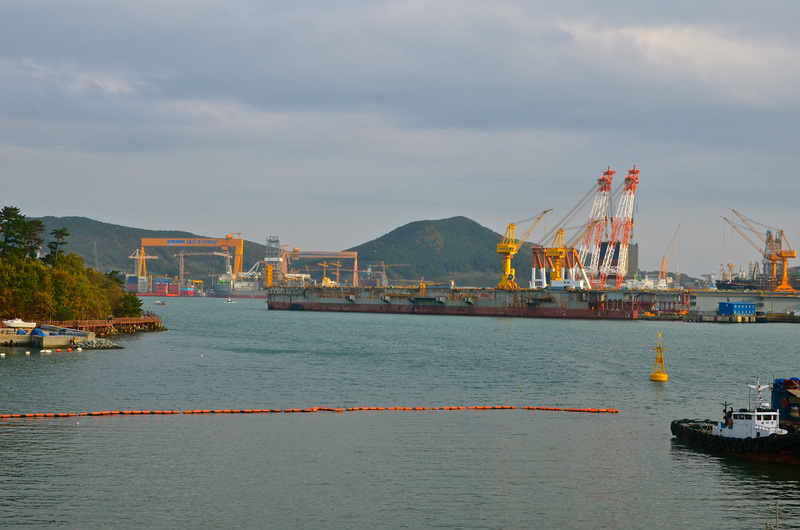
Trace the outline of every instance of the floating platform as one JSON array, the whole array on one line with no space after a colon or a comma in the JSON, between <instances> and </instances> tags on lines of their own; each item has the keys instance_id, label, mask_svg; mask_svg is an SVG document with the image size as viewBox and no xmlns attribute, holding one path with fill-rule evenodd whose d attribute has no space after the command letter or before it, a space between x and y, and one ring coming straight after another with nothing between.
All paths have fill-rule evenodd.
<instances>
[{"instance_id":1,"label":"floating platform","mask_svg":"<svg viewBox=\"0 0 800 530\"><path fill-rule=\"evenodd\" d=\"M639 315L639 303L624 291L514 290L471 288L428 288L420 286L379 288L361 287L274 287L263 290L269 310L291 310L448 315L591 319L637 320Z\"/></svg>"}]
</instances>

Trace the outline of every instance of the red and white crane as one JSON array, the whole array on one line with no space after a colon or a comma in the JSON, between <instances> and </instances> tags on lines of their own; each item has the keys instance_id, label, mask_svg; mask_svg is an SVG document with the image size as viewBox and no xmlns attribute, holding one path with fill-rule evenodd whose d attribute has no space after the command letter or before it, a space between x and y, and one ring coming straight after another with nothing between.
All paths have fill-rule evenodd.
<instances>
[{"instance_id":1,"label":"red and white crane","mask_svg":"<svg viewBox=\"0 0 800 530\"><path fill-rule=\"evenodd\" d=\"M600 270L600 251L605 228L610 214L609 208L610 202L612 179L616 171L611 170L610 165L597 182L597 188L591 212L578 254L590 283L589 288L598 288L597 282ZM587 256L591 256L591 263L586 263Z\"/></svg>"},{"instance_id":2,"label":"red and white crane","mask_svg":"<svg viewBox=\"0 0 800 530\"><path fill-rule=\"evenodd\" d=\"M603 289L610 274L616 277L615 288L620 289L627 271L628 255L628 249L633 227L633 211L635 194L639 180L639 172L634 164L633 169L629 170L624 182L624 188L618 204L616 216L612 220L612 233L609 239L600 269L599 276L596 288ZM614 256L619 246L618 259L614 265Z\"/></svg>"}]
</instances>

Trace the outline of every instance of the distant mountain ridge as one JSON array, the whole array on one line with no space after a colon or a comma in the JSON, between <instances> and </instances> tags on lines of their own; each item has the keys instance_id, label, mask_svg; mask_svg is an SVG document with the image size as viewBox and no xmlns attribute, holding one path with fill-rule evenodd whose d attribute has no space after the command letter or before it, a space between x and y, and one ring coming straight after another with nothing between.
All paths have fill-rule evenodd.
<instances>
[{"instance_id":1,"label":"distant mountain ridge","mask_svg":"<svg viewBox=\"0 0 800 530\"><path fill-rule=\"evenodd\" d=\"M134 274L135 262L130 257L141 245L141 238L193 238L210 237L184 231L139 229L106 223L83 217L57 217L47 216L40 218L46 227L45 245L49 240L49 234L53 229L66 228L70 233L65 251L74 253L82 257L86 266L95 267L102 272L117 271ZM178 275L180 269L179 258L175 256L183 248L168 248L148 247L146 251L159 259L147 260L146 266L149 275L160 277L166 276L173 277ZM184 268L187 275L196 279L208 280L196 276L218 275L225 272L224 258L216 256L193 256L185 258ZM262 259L265 253L265 245L246 241L244 247L245 263ZM209 252L220 249L208 248ZM96 247L97 263L95 259L95 245Z\"/></svg>"},{"instance_id":2,"label":"distant mountain ridge","mask_svg":"<svg viewBox=\"0 0 800 530\"><path fill-rule=\"evenodd\" d=\"M454 279L457 285L494 286L500 280L501 262L495 248L502 239L501 235L463 216L448 219L416 221L402 226L376 239L345 250L358 252L359 270L385 263L387 277L392 281L402 280L447 283ZM87 266L98 267L101 272L116 271L134 273L134 261L130 257L140 245L141 238L168 238L209 237L184 231L148 230L110 224L83 217L47 217L40 218L46 227L46 234L55 229L66 227L70 234L66 251L80 255ZM225 271L224 259L216 256L192 256L185 258L184 266L187 277L208 281L211 275L218 275ZM179 258L175 257L180 249L155 247L146 249L159 259L147 260L148 275L174 277L179 274ZM518 282L526 287L531 277L530 245L525 245L514 260ZM244 270L262 258L267 251L265 245L245 240L244 251ZM321 280L322 273L316 270L311 276ZM295 262L294 266L301 268L303 263ZM97 264L95 260L95 244L97 255Z\"/></svg>"}]
</instances>

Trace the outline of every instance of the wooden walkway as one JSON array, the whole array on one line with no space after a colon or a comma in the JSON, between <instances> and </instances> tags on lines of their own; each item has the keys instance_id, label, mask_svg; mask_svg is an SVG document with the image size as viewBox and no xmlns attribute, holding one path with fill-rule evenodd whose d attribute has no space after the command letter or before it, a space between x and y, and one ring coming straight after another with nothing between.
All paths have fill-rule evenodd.
<instances>
[{"instance_id":1,"label":"wooden walkway","mask_svg":"<svg viewBox=\"0 0 800 530\"><path fill-rule=\"evenodd\" d=\"M159 331L166 330L163 324L161 317L149 311L145 311L142 317L131 317L113 318L102 320L78 320L64 321L46 320L41 322L40 325L48 325L63 328L75 329L84 331L93 332L99 336L117 333L131 333L139 331Z\"/></svg>"}]
</instances>

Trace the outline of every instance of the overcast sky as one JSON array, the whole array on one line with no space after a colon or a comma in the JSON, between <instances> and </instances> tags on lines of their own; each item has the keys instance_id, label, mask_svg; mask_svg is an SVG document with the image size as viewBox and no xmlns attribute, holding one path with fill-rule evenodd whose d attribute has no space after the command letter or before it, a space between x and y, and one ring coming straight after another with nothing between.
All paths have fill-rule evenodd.
<instances>
[{"instance_id":1,"label":"overcast sky","mask_svg":"<svg viewBox=\"0 0 800 530\"><path fill-rule=\"evenodd\" d=\"M241 231L245 239L260 242L276 234L284 244L307 250L341 250L367 242L409 222L462 215L502 234L508 223L554 209L530 240L538 240L547 222L555 223L589 191L608 166L615 170L615 188L635 163L640 172L633 242L640 244L640 269L657 270L681 224L670 268L696 276L717 270L730 260L745 269L758 252L720 219L732 208L765 225L785 230L787 242L800 249L798 218L800 151L800 3L793 1L549 2L529 1L336 1L139 0L135 2L3 0L0 6L0 206L18 206L26 216L83 216L104 222L142 228L184 230L213 237Z\"/></svg>"}]
</instances>

